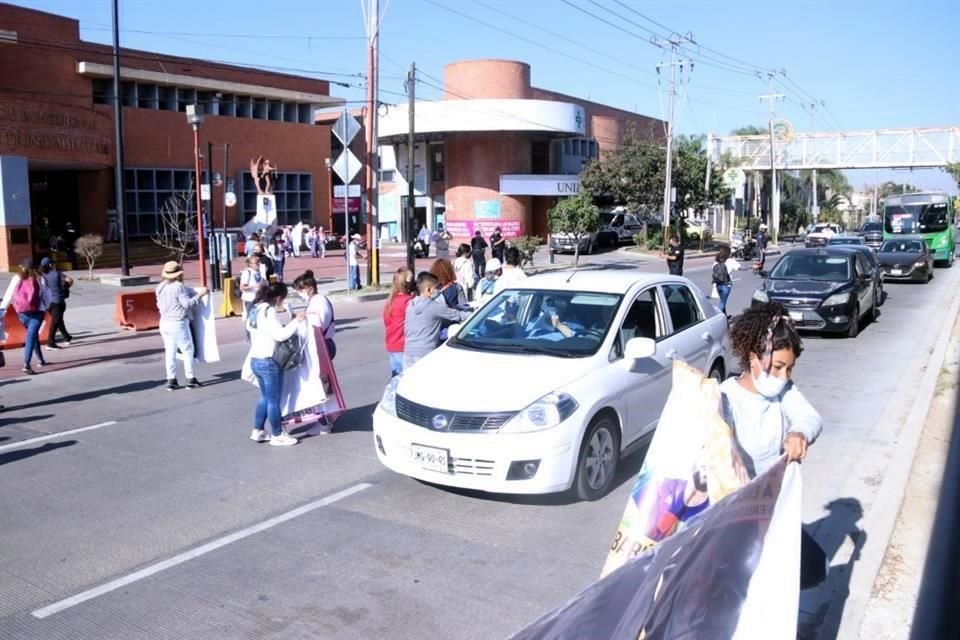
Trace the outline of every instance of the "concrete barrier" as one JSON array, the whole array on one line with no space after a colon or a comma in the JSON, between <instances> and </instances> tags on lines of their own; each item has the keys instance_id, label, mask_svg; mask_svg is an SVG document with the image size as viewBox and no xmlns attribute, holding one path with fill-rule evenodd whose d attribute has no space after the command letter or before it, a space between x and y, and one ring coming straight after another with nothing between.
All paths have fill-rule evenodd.
<instances>
[{"instance_id":1,"label":"concrete barrier","mask_svg":"<svg viewBox=\"0 0 960 640\"><path fill-rule=\"evenodd\" d=\"M4 318L4 325L6 332L6 340L0 346L2 350L21 348L25 346L26 331L17 314L12 305L7 308ZM49 338L51 319L48 312L45 316L40 332L39 337L41 345L46 345Z\"/></svg>"},{"instance_id":2,"label":"concrete barrier","mask_svg":"<svg viewBox=\"0 0 960 640\"><path fill-rule=\"evenodd\" d=\"M115 319L118 325L122 328L134 331L143 331L159 328L160 318L159 310L157 306L155 293L151 291L134 293L121 293L116 295Z\"/></svg>"},{"instance_id":3,"label":"concrete barrier","mask_svg":"<svg viewBox=\"0 0 960 640\"><path fill-rule=\"evenodd\" d=\"M235 282L233 278L224 278L223 283L223 298L220 310L220 317L238 316L242 315L243 304L240 297L241 293L238 287L235 286Z\"/></svg>"}]
</instances>

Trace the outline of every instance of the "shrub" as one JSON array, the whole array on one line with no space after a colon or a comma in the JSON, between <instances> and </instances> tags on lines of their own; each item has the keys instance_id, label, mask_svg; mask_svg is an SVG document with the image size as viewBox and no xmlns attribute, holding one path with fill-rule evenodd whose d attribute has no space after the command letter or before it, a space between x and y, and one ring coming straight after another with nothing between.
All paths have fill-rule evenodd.
<instances>
[{"instance_id":1,"label":"shrub","mask_svg":"<svg viewBox=\"0 0 960 640\"><path fill-rule=\"evenodd\" d=\"M74 246L77 252L86 259L88 270L88 279L93 281L93 271L96 260L103 254L103 236L95 234L85 234L76 240Z\"/></svg>"}]
</instances>

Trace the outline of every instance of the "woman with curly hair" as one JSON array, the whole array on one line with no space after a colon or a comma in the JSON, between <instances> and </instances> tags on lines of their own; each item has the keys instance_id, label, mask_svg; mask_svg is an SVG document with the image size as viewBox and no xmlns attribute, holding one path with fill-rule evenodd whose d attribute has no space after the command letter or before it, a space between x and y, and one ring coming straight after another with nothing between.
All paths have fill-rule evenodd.
<instances>
[{"instance_id":1,"label":"woman with curly hair","mask_svg":"<svg viewBox=\"0 0 960 640\"><path fill-rule=\"evenodd\" d=\"M822 429L821 417L799 390L792 380L793 368L802 351L802 342L792 322L779 303L768 303L749 308L732 324L730 335L733 351L742 363L743 373L738 377L729 379L721 385L724 417L734 429L748 475L752 478L763 473L785 453L788 461L804 460L809 445L815 441Z\"/></svg>"}]
</instances>

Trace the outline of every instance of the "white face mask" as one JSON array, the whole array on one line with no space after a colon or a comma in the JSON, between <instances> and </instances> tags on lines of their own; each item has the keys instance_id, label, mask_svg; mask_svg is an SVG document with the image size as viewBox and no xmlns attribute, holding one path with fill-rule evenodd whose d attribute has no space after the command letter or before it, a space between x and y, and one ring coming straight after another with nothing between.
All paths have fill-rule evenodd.
<instances>
[{"instance_id":1,"label":"white face mask","mask_svg":"<svg viewBox=\"0 0 960 640\"><path fill-rule=\"evenodd\" d=\"M785 379L772 375L765 371L761 371L759 377L753 377L754 386L761 395L768 399L773 399L778 397L782 392L788 381Z\"/></svg>"}]
</instances>

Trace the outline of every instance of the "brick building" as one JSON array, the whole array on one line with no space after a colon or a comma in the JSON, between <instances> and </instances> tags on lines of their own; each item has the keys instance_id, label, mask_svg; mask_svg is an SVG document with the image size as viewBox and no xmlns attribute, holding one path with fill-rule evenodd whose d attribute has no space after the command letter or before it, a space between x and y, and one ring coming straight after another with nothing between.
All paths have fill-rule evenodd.
<instances>
[{"instance_id":1,"label":"brick building","mask_svg":"<svg viewBox=\"0 0 960 640\"><path fill-rule=\"evenodd\" d=\"M121 52L127 230L132 240L146 240L158 229L160 208L172 193L186 191L193 187L193 136L184 114L188 104L196 104L206 117L200 133L202 154L208 141L214 143L213 170L234 183L238 202L226 211L228 227L240 225L256 212L255 187L249 176L250 159L261 154L271 159L280 170L276 188L278 217L284 223L306 220L329 222L329 183L325 161L330 155L330 128L314 126L314 110L343 104L341 99L330 97L326 81L128 49ZM111 47L81 41L77 20L0 3L0 264L5 270L31 253L30 233L45 216L56 233L71 221L81 233L108 234L108 212L114 205L113 168L115 162ZM213 218L220 225L225 184L214 190ZM223 148L230 143L230 167L223 168Z\"/></svg>"},{"instance_id":2,"label":"brick building","mask_svg":"<svg viewBox=\"0 0 960 640\"><path fill-rule=\"evenodd\" d=\"M547 211L559 198L579 191L579 173L588 159L600 157L615 150L631 127L639 137L657 141L665 139L663 121L532 86L529 64L506 60L472 60L452 63L445 67L443 100L418 102L415 106L415 161L414 174L416 226L424 224L433 229L442 221L458 240L467 239L479 228L487 237L499 225L507 238L527 234L547 236ZM381 234L389 238L401 235L407 197L407 156L408 112L405 105L397 105L379 120L381 162L379 219Z\"/></svg>"}]
</instances>

